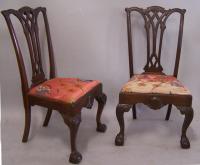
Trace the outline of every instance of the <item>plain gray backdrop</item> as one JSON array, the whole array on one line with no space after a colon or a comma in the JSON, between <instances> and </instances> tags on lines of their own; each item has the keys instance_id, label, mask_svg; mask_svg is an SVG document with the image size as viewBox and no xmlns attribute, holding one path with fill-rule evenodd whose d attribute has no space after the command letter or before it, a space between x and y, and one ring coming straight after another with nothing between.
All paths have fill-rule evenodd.
<instances>
[{"instance_id":1,"label":"plain gray backdrop","mask_svg":"<svg viewBox=\"0 0 200 165\"><path fill-rule=\"evenodd\" d=\"M108 102L102 117L103 121L108 125L108 131L104 134L99 134L95 132L95 123L96 103L92 110L84 110L83 116L83 120L78 137L78 147L83 155L83 159L82 164L129 164L134 161L138 164L148 164L152 165L163 164L196 164L200 163L200 136L199 123L200 78L199 74L200 66L200 17L199 0L147 0L59 0L55 1L51 0L22 0L18 1L14 0L0 0L0 10L12 8L17 9L23 6L37 7L42 6L47 8L47 12L54 50L57 72L58 77L77 77L87 79L96 79L101 80L104 85L104 91L108 97ZM132 121L130 112L126 115L127 129L127 136L125 146L120 148L114 146L114 140L115 136L119 130L115 115L115 108L118 98L118 94L123 84L129 79L128 60L128 55L125 7L137 6L140 7L147 7L153 5L158 5L168 8L185 8L186 10L182 50L179 72L178 78L189 88L193 96L193 105L195 113L194 121L188 131L192 148L189 150L181 150L179 144L180 132L183 118L174 107L171 119L168 123L164 121L166 110L166 106L160 111L154 112L142 105L138 105L138 121ZM20 164L36 164L40 165L51 164L68 164L68 157L70 153L69 138L69 132L58 113L53 113L49 128L42 128L42 123L45 116L45 112L42 107L33 107L31 131L28 144L22 144L21 140L24 124L24 113L21 92L20 78L14 51L5 21L2 15L0 15L0 72L2 104L2 139L3 165ZM167 29L163 43L163 52L162 63L165 69L166 73L172 73L176 48L177 38L177 17L175 16L169 20ZM145 35L140 17L136 15L134 34L134 59L136 72L140 73L146 61L146 52ZM25 58L27 71L31 75L27 49L20 25L15 19L13 19ZM47 44L46 44L43 25L41 29L40 35L44 57L44 63L46 72L48 72Z\"/></svg>"}]
</instances>

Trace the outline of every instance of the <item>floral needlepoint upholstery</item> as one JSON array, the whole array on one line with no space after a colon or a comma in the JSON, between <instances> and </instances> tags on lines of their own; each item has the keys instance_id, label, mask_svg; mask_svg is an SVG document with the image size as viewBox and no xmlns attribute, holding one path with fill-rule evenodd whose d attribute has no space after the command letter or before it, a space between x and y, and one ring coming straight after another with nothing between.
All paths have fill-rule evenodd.
<instances>
[{"instance_id":1,"label":"floral needlepoint upholstery","mask_svg":"<svg viewBox=\"0 0 200 165\"><path fill-rule=\"evenodd\" d=\"M65 103L73 103L75 102L81 97L96 86L100 84L100 82L96 80L83 80L76 78L56 78L47 81L35 87L30 90L29 95L33 96L37 96L47 98L52 100L53 101L57 101Z\"/></svg>"},{"instance_id":2,"label":"floral needlepoint upholstery","mask_svg":"<svg viewBox=\"0 0 200 165\"><path fill-rule=\"evenodd\" d=\"M149 93L168 94L187 95L190 95L190 91L181 84L181 82L174 77L172 76L163 75L151 74L142 74L140 75L136 75L131 78L129 82L126 83L123 87L121 91L123 93Z\"/></svg>"}]
</instances>

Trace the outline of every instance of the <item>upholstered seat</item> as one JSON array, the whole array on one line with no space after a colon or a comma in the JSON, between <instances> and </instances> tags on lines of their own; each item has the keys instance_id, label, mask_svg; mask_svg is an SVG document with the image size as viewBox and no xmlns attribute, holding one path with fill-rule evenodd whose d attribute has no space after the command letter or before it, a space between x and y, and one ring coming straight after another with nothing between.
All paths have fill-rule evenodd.
<instances>
[{"instance_id":1,"label":"upholstered seat","mask_svg":"<svg viewBox=\"0 0 200 165\"><path fill-rule=\"evenodd\" d=\"M178 80L173 76L164 75L152 74L142 74L140 75L134 75L122 88L121 92L124 93L142 93L149 94L147 93L162 94L166 94L185 95L190 95L190 91Z\"/></svg>"},{"instance_id":2,"label":"upholstered seat","mask_svg":"<svg viewBox=\"0 0 200 165\"><path fill-rule=\"evenodd\" d=\"M52 101L56 101L70 104L74 103L80 98L90 91L92 89L97 86L100 82L96 80L83 80L76 78L55 78L50 80L49 80L35 87L30 90L29 95L38 97L36 96L47 98L51 100Z\"/></svg>"}]
</instances>

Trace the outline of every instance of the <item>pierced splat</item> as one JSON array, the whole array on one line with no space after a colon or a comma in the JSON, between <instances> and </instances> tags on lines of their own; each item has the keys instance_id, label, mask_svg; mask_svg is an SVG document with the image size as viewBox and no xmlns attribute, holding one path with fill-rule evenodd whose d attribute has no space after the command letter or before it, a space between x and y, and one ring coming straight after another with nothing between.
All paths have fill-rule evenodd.
<instances>
[{"instance_id":1,"label":"pierced splat","mask_svg":"<svg viewBox=\"0 0 200 165\"><path fill-rule=\"evenodd\" d=\"M39 13L36 9L36 11L29 8L23 8L18 11L22 14L20 18L19 18L21 22L23 27L24 33L26 37L28 45L31 58L32 70L32 82L33 84L37 84L45 80L45 76L43 71L41 57L41 52L39 38L39 31L37 21L38 15Z\"/></svg>"},{"instance_id":2,"label":"pierced splat","mask_svg":"<svg viewBox=\"0 0 200 165\"><path fill-rule=\"evenodd\" d=\"M10 16L12 14L16 16L19 20L23 28L23 29L27 43L30 55L32 70L32 83L31 85L32 87L46 80L42 65L41 52L39 37L39 33L38 20L39 13L42 13L44 20L46 30L48 46L49 50L49 54L51 66L50 67L51 73L51 77L52 79L55 74L54 67L53 52L49 31L48 23L46 15L46 9L41 7L34 9L33 9L29 7L23 7L18 10L12 10L14 9L9 10L4 14L7 19L6 20L8 23L9 29L11 33L10 32L13 42L14 46L18 49L15 50L18 58L18 62L20 65L22 71L20 72L21 74L22 79L26 82L27 78L24 65L23 58L18 41L16 37L15 31L11 21Z\"/></svg>"},{"instance_id":3,"label":"pierced splat","mask_svg":"<svg viewBox=\"0 0 200 165\"><path fill-rule=\"evenodd\" d=\"M127 16L128 34L129 54L130 75L131 77L133 74L133 66L132 59L133 61L132 52L132 44L131 23L131 11L135 11L141 14L144 19L145 24L144 27L146 32L147 42L147 62L144 68L145 73L146 72L157 72L162 73L163 69L160 62L161 58L162 48L162 43L164 34L166 27L166 22L170 15L175 12L180 13L180 23L178 41L177 49L176 64L178 66L175 66L174 75L176 76L178 71L178 67L180 55L181 45L182 41L183 23L184 16L185 10L178 9L174 8L174 9L165 10L164 8L157 6L153 6L146 9L139 8L135 7L130 8L126 8Z\"/></svg>"}]
</instances>

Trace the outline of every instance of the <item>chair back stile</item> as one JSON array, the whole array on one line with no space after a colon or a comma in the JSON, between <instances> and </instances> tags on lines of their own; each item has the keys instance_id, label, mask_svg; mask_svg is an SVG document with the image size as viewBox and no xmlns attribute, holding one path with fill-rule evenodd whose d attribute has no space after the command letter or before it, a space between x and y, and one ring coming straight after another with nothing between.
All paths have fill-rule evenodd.
<instances>
[{"instance_id":1,"label":"chair back stile","mask_svg":"<svg viewBox=\"0 0 200 165\"><path fill-rule=\"evenodd\" d=\"M128 40L129 62L129 66L130 76L131 78L134 74L133 63L133 51L132 44L131 17L131 13L133 12L137 12L141 14L144 20L145 24L146 37L147 45L147 62L144 68L145 73L154 72L152 73L164 74L163 72L163 68L160 61L161 59L162 47L162 43L164 34L166 27L166 23L170 15L174 13L179 13L180 15L180 21L177 46L175 63L173 76L177 77L181 52L182 42L183 31L184 19L184 15L186 11L185 9L181 9L175 8L167 10L159 6L153 6L146 9L144 9L136 7L126 8L125 10L127 14L127 28Z\"/></svg>"},{"instance_id":2,"label":"chair back stile","mask_svg":"<svg viewBox=\"0 0 200 165\"><path fill-rule=\"evenodd\" d=\"M17 38L16 33L11 20L11 15L13 15L17 17L20 22L22 26L27 43L30 55L32 72L32 82L30 86L31 87L33 87L47 80L46 79L43 69L41 54L41 50L39 38L39 34L38 19L39 13L42 13L45 27L47 40L49 56L50 70L50 78L54 78L55 76L55 69L54 56L49 26L47 17L46 12L46 8L42 7L40 7L33 9L29 7L23 7L18 10L11 9L2 11L2 13L7 23L10 34L14 47L17 59L19 69L21 78L23 96L24 95L29 91L29 86L27 78L26 68L25 67L23 58L19 43Z\"/></svg>"}]
</instances>

